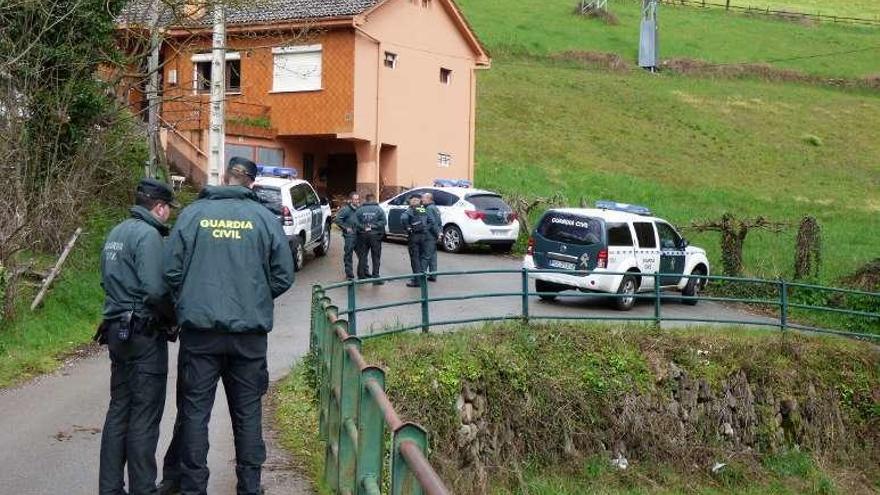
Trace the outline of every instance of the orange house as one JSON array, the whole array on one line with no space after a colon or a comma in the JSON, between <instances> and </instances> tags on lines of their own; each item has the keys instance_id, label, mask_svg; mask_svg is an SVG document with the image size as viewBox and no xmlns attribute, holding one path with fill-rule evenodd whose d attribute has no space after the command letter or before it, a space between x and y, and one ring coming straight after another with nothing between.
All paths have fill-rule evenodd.
<instances>
[{"instance_id":1,"label":"orange house","mask_svg":"<svg viewBox=\"0 0 880 495\"><path fill-rule=\"evenodd\" d=\"M226 158L245 155L260 164L291 167L327 195L341 195L353 190L378 193L384 198L413 186L428 184L438 178L473 180L476 70L490 67L489 56L452 0L264 0L238 3L227 11L226 104ZM204 183L207 170L210 74L211 13L190 2L180 13L166 14L163 20L161 138L170 164L196 182ZM134 28L144 13L135 2L127 8L122 28Z\"/></svg>"}]
</instances>

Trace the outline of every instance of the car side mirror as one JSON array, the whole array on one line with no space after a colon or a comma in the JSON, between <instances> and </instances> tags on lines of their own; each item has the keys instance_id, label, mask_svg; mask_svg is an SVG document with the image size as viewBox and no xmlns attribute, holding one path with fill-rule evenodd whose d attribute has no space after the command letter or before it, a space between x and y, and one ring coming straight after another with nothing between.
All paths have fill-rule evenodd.
<instances>
[{"instance_id":1,"label":"car side mirror","mask_svg":"<svg viewBox=\"0 0 880 495\"><path fill-rule=\"evenodd\" d=\"M322 206L326 206L330 204L329 200L330 199L325 196L321 196L320 199L320 203Z\"/></svg>"},{"instance_id":2,"label":"car side mirror","mask_svg":"<svg viewBox=\"0 0 880 495\"><path fill-rule=\"evenodd\" d=\"M679 242L679 246L677 246L681 249L687 248L689 246L689 242L687 239L683 238L681 238Z\"/></svg>"}]
</instances>

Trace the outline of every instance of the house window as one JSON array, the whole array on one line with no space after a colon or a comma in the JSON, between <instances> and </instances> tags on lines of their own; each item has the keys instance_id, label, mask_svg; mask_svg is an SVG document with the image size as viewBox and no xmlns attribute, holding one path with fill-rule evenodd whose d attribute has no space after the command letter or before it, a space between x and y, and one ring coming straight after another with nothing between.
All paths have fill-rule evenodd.
<instances>
[{"instance_id":1,"label":"house window","mask_svg":"<svg viewBox=\"0 0 880 495\"><path fill-rule=\"evenodd\" d=\"M396 68L398 55L394 53L385 51L384 66L392 69Z\"/></svg>"},{"instance_id":2,"label":"house window","mask_svg":"<svg viewBox=\"0 0 880 495\"><path fill-rule=\"evenodd\" d=\"M452 162L452 155L448 153L439 152L438 155L438 166L440 167L447 168L451 166Z\"/></svg>"},{"instance_id":3,"label":"house window","mask_svg":"<svg viewBox=\"0 0 880 495\"><path fill-rule=\"evenodd\" d=\"M209 93L211 89L212 55L209 53L193 55L192 60L194 67L193 88L198 92ZM225 79L226 93L236 93L241 91L241 67L240 54L236 52L230 52L226 54Z\"/></svg>"},{"instance_id":4,"label":"house window","mask_svg":"<svg viewBox=\"0 0 880 495\"><path fill-rule=\"evenodd\" d=\"M450 85L452 81L452 69L440 68L440 82L445 85Z\"/></svg>"},{"instance_id":5,"label":"house window","mask_svg":"<svg viewBox=\"0 0 880 495\"><path fill-rule=\"evenodd\" d=\"M274 59L273 80L273 92L288 92L317 91L322 89L322 45L307 45L275 48L272 50Z\"/></svg>"}]
</instances>

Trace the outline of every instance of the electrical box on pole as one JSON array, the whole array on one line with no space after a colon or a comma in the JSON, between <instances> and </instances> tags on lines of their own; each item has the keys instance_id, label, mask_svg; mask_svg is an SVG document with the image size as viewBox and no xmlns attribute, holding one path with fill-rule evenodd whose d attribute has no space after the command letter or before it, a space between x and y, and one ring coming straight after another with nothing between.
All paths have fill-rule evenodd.
<instances>
[{"instance_id":1,"label":"electrical box on pole","mask_svg":"<svg viewBox=\"0 0 880 495\"><path fill-rule=\"evenodd\" d=\"M658 0L642 0L642 17L640 27L639 66L647 70L655 71L660 64L659 53L658 23L657 18L659 4Z\"/></svg>"},{"instance_id":2,"label":"electrical box on pole","mask_svg":"<svg viewBox=\"0 0 880 495\"><path fill-rule=\"evenodd\" d=\"M209 185L219 185L222 181L222 176L225 169L225 109L226 85L225 81L226 57L226 40L225 7L222 1L214 3L213 16L213 29L212 52L210 114L209 133L208 180Z\"/></svg>"}]
</instances>

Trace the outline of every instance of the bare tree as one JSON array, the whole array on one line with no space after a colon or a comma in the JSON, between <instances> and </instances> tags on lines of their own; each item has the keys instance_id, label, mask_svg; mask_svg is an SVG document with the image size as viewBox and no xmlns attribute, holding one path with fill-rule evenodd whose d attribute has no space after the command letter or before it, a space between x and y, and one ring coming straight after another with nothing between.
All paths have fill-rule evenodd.
<instances>
[{"instance_id":1,"label":"bare tree","mask_svg":"<svg viewBox=\"0 0 880 495\"><path fill-rule=\"evenodd\" d=\"M785 223L769 221L763 217L759 217L751 219L740 219L727 212L718 220L693 223L689 228L699 232L712 231L721 233L722 262L724 275L733 277L740 276L743 271L743 246L749 231L756 229L761 229L779 233L789 225Z\"/></svg>"}]
</instances>

